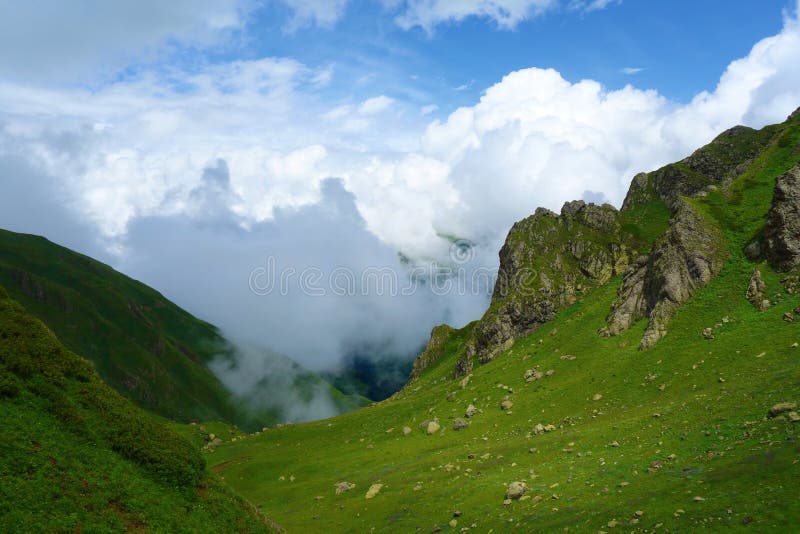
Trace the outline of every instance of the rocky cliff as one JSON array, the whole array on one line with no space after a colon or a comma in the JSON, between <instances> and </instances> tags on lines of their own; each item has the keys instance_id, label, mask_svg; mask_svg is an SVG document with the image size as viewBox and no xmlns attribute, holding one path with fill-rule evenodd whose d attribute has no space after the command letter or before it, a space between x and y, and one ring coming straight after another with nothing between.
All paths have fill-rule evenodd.
<instances>
[{"instance_id":1,"label":"rocky cliff","mask_svg":"<svg viewBox=\"0 0 800 534\"><path fill-rule=\"evenodd\" d=\"M688 157L650 173L640 173L634 177L621 209L575 201L564 204L559 215L540 207L533 215L513 225L501 250L499 274L488 311L473 325L461 346L454 373L457 377L470 373L474 366L490 361L511 347L515 341L549 322L559 310L576 302L591 288L621 278L616 300L611 303L606 325L597 334L614 337L644 319L648 324L640 343L642 351L653 346L667 334L669 321L677 309L719 274L731 252L718 224L697 201L711 194L732 196L731 186L749 172L763 168L759 156L774 148L790 149L800 118L800 109L784 123L757 130L741 126L730 129ZM751 262L767 259L776 270L788 273L783 282L789 292L800 290L800 164L776 179L771 207L761 233L746 249ZM414 365L414 378L441 355L443 343L457 330L434 329L430 344Z\"/></svg>"}]
</instances>

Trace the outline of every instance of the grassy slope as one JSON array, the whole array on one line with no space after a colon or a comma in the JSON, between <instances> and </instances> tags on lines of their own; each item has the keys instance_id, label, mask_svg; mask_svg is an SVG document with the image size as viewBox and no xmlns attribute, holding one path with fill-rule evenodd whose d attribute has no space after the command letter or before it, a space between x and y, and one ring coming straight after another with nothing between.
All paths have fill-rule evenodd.
<instances>
[{"instance_id":1,"label":"grassy slope","mask_svg":"<svg viewBox=\"0 0 800 534\"><path fill-rule=\"evenodd\" d=\"M205 469L205 461L195 447L103 384L88 361L68 351L40 321L30 315L0 288L0 432L0 532L205 531L269 532L266 522Z\"/></svg>"},{"instance_id":2,"label":"grassy slope","mask_svg":"<svg viewBox=\"0 0 800 534\"><path fill-rule=\"evenodd\" d=\"M665 339L645 353L636 350L646 323L642 322L617 338L598 338L620 280L592 290L584 299L559 314L552 324L517 342L506 354L478 368L464 391L451 376L463 335L457 334L450 340L446 356L434 364L411 387L379 405L325 421L276 429L220 447L209 457L213 467L236 490L250 499L292 532L333 530L346 532L447 529L455 509L463 512L457 528L475 526L475 531L554 531L643 530L692 531L700 528L723 530L744 525L759 532L791 529L800 523L800 446L797 440L799 424L764 419L769 406L782 401L800 402L800 348L800 327L782 320L782 315L800 305L800 295L780 295L779 276L761 264L775 306L760 314L743 297L753 265L740 252L764 222L775 178L799 160L800 129L796 124L763 153L727 193L715 192L693 202L723 229L730 255L723 272L676 313ZM504 486L513 480L525 480L535 498L503 506ZM452 431L452 423L471 402L482 410L464 431ZM446 430L432 436L424 435L416 425L435 415ZM555 374L526 385L522 373L534 365ZM513 387L511 414L500 411L499 403L508 393L497 384ZM336 497L332 485L344 480L356 483L356 489ZM530 432L536 423L557 425L556 431L536 436ZM372 483L385 484L379 495L368 501L363 495ZM706 341L700 333L704 327L714 327L715 339ZM641 230L644 240L658 233L657 226ZM636 511L645 512L637 524L630 524ZM414 430L405 438L400 431L405 424ZM575 360L561 360L564 354L576 355ZM455 401L445 400L455 390Z\"/></svg>"},{"instance_id":3,"label":"grassy slope","mask_svg":"<svg viewBox=\"0 0 800 534\"><path fill-rule=\"evenodd\" d=\"M45 323L69 349L91 360L105 382L143 408L165 417L181 421L202 420L222 420L248 428L257 428L283 420L275 410L264 409L255 414L236 401L206 366L216 357L231 357L232 349L215 327L192 316L149 287L128 277L97 261L52 243L41 237L0 230L0 282L14 298ZM365 398L344 395L313 373L307 371L280 355L273 355L286 361L281 365L293 368L296 379L292 385L301 398L309 396L311 391L328 390L334 403L343 411L365 405Z\"/></svg>"},{"instance_id":4,"label":"grassy slope","mask_svg":"<svg viewBox=\"0 0 800 534\"><path fill-rule=\"evenodd\" d=\"M237 421L238 415L226 390L205 366L217 355L226 352L225 342L213 326L199 320L177 307L157 292L101 263L54 244L43 238L0 230L0 282L14 298L48 325L69 349L91 360L105 382L141 406L155 413L184 421L218 419Z\"/></svg>"}]
</instances>

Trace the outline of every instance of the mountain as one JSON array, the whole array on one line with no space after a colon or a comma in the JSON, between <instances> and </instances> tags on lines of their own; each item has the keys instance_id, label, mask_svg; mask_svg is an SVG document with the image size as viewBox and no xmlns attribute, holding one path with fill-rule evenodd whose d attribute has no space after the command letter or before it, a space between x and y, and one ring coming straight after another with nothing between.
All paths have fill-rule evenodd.
<instances>
[{"instance_id":1,"label":"mountain","mask_svg":"<svg viewBox=\"0 0 800 534\"><path fill-rule=\"evenodd\" d=\"M60 532L165 531L272 532L275 527L206 470L206 462L196 447L105 385L94 370L91 363L66 349L43 323L29 314L0 287L0 423L3 438L0 444L0 529L4 532Z\"/></svg>"},{"instance_id":2,"label":"mountain","mask_svg":"<svg viewBox=\"0 0 800 534\"><path fill-rule=\"evenodd\" d=\"M559 214L541 209L513 227L500 253L500 273L489 308L481 319L459 330L444 325L434 329L428 346L414 363L408 386L386 401L330 420L279 428L222 444L206 458L232 487L292 532L474 531L478 532L717 531L740 528L762 531L794 530L800 519L797 489L800 485L800 411L800 110L783 123L758 130L734 127L684 160L634 177L622 209L568 201Z\"/></svg>"},{"instance_id":3,"label":"mountain","mask_svg":"<svg viewBox=\"0 0 800 534\"><path fill-rule=\"evenodd\" d=\"M316 375L283 356L266 351L258 358L271 361L282 377L264 377L264 382L248 394L250 399L236 399L209 369L212 363L220 368L235 366L237 349L213 326L191 315L151 288L118 272L106 265L53 243L41 237L0 230L0 283L16 301L45 323L68 349L92 361L98 373L108 385L143 408L156 414L183 422L221 420L254 430L284 420L283 396L292 391L301 407L315 393L327 394L339 412L363 405L366 401L360 397L344 395ZM254 396L259 396L255 411L249 407Z\"/></svg>"}]
</instances>

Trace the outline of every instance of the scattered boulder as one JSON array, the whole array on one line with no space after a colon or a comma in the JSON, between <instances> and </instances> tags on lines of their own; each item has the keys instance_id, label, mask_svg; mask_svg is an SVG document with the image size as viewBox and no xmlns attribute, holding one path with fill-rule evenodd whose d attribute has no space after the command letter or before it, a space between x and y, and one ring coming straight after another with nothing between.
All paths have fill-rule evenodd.
<instances>
[{"instance_id":1,"label":"scattered boulder","mask_svg":"<svg viewBox=\"0 0 800 534\"><path fill-rule=\"evenodd\" d=\"M768 414L770 418L778 416L787 412L791 412L797 409L797 404L793 402L782 402L772 406L769 410Z\"/></svg>"},{"instance_id":2,"label":"scattered boulder","mask_svg":"<svg viewBox=\"0 0 800 534\"><path fill-rule=\"evenodd\" d=\"M467 419L461 418L456 418L453 425L453 429L457 431L461 430L469 426L469 422Z\"/></svg>"},{"instance_id":3,"label":"scattered boulder","mask_svg":"<svg viewBox=\"0 0 800 534\"><path fill-rule=\"evenodd\" d=\"M477 409L473 404L469 404L465 411L465 417L470 418L471 418L477 414Z\"/></svg>"},{"instance_id":4,"label":"scattered boulder","mask_svg":"<svg viewBox=\"0 0 800 534\"><path fill-rule=\"evenodd\" d=\"M566 355L559 356L561 360L575 360L576 358L576 356L570 354L566 354Z\"/></svg>"},{"instance_id":5,"label":"scattered boulder","mask_svg":"<svg viewBox=\"0 0 800 534\"><path fill-rule=\"evenodd\" d=\"M354 488L355 488L355 484L345 481L336 483L334 486L335 488L335 494L340 495L345 492L349 491Z\"/></svg>"},{"instance_id":6,"label":"scattered boulder","mask_svg":"<svg viewBox=\"0 0 800 534\"><path fill-rule=\"evenodd\" d=\"M377 483L376 484L372 484L366 493L365 496L366 499L371 499L375 497L381 490L383 486L383 484Z\"/></svg>"},{"instance_id":7,"label":"scattered boulder","mask_svg":"<svg viewBox=\"0 0 800 534\"><path fill-rule=\"evenodd\" d=\"M541 379L544 375L536 368L526 370L523 376L526 382L532 382Z\"/></svg>"},{"instance_id":8,"label":"scattered boulder","mask_svg":"<svg viewBox=\"0 0 800 534\"><path fill-rule=\"evenodd\" d=\"M794 317L792 313L790 312L786 312L783 316L783 320L790 323L794 322Z\"/></svg>"},{"instance_id":9,"label":"scattered boulder","mask_svg":"<svg viewBox=\"0 0 800 534\"><path fill-rule=\"evenodd\" d=\"M758 269L754 269L751 276L745 295L748 301L760 311L765 311L771 304L769 300L765 298L767 288L766 284L763 280L761 271Z\"/></svg>"},{"instance_id":10,"label":"scattered boulder","mask_svg":"<svg viewBox=\"0 0 800 534\"><path fill-rule=\"evenodd\" d=\"M715 339L714 332L713 334L713 329L709 327L703 329L702 334L703 337L708 340L712 340Z\"/></svg>"},{"instance_id":11,"label":"scattered boulder","mask_svg":"<svg viewBox=\"0 0 800 534\"><path fill-rule=\"evenodd\" d=\"M500 408L505 411L511 410L513 406L513 402L509 399L505 399L500 403Z\"/></svg>"},{"instance_id":12,"label":"scattered boulder","mask_svg":"<svg viewBox=\"0 0 800 534\"><path fill-rule=\"evenodd\" d=\"M516 481L511 483L507 486L505 495L506 499L517 500L519 499L526 493L527 489L526 482Z\"/></svg>"},{"instance_id":13,"label":"scattered boulder","mask_svg":"<svg viewBox=\"0 0 800 534\"><path fill-rule=\"evenodd\" d=\"M402 434L405 436L407 436L411 434L412 430L410 427L406 426L404 426L402 430Z\"/></svg>"},{"instance_id":14,"label":"scattered boulder","mask_svg":"<svg viewBox=\"0 0 800 534\"><path fill-rule=\"evenodd\" d=\"M430 435L434 434L439 431L440 427L440 425L437 420L431 420L433 421L429 421L426 427L426 431L428 435Z\"/></svg>"},{"instance_id":15,"label":"scattered boulder","mask_svg":"<svg viewBox=\"0 0 800 534\"><path fill-rule=\"evenodd\" d=\"M599 393L597 393L592 396L594 397L592 397L594 401L598 401L602 399L603 397L603 395Z\"/></svg>"}]
</instances>

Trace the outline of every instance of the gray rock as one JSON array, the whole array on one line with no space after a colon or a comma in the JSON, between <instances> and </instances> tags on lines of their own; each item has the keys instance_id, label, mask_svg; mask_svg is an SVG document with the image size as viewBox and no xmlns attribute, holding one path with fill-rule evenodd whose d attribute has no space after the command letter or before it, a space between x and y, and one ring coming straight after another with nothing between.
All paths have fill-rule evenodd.
<instances>
[{"instance_id":1,"label":"gray rock","mask_svg":"<svg viewBox=\"0 0 800 534\"><path fill-rule=\"evenodd\" d=\"M511 483L507 486L505 495L506 499L517 500L521 498L527 491L527 487L525 482L520 481L516 481Z\"/></svg>"},{"instance_id":2,"label":"gray rock","mask_svg":"<svg viewBox=\"0 0 800 534\"><path fill-rule=\"evenodd\" d=\"M762 277L761 271L758 269L754 269L751 276L745 295L748 301L760 311L765 311L769 306L769 302L765 297L767 287Z\"/></svg>"},{"instance_id":3,"label":"gray rock","mask_svg":"<svg viewBox=\"0 0 800 534\"><path fill-rule=\"evenodd\" d=\"M777 179L773 194L772 204L765 223L763 246L765 256L776 269L782 272L788 272L800 265L800 163Z\"/></svg>"},{"instance_id":4,"label":"gray rock","mask_svg":"<svg viewBox=\"0 0 800 534\"><path fill-rule=\"evenodd\" d=\"M646 258L639 258L625 274L618 296L607 319L607 326L600 331L601 335L614 336L628 329L641 318L648 317L648 326L640 344L640 349L644 350L651 347L666 335L668 322L676 310L692 296L697 289L706 285L721 270L723 262L720 252L721 233L687 202L680 200L675 203L675 212L669 229L654 245L651 254Z\"/></svg>"},{"instance_id":5,"label":"gray rock","mask_svg":"<svg viewBox=\"0 0 800 534\"><path fill-rule=\"evenodd\" d=\"M457 431L461 430L469 426L469 422L467 419L461 418L457 418L454 420L453 429Z\"/></svg>"},{"instance_id":6,"label":"gray rock","mask_svg":"<svg viewBox=\"0 0 800 534\"><path fill-rule=\"evenodd\" d=\"M770 408L768 413L769 417L775 417L784 413L793 411L797 408L797 404L793 402L782 402L774 405Z\"/></svg>"},{"instance_id":7,"label":"gray rock","mask_svg":"<svg viewBox=\"0 0 800 534\"><path fill-rule=\"evenodd\" d=\"M474 405L470 404L469 404L465 411L465 417L470 418L471 418L477 414L477 409Z\"/></svg>"}]
</instances>

